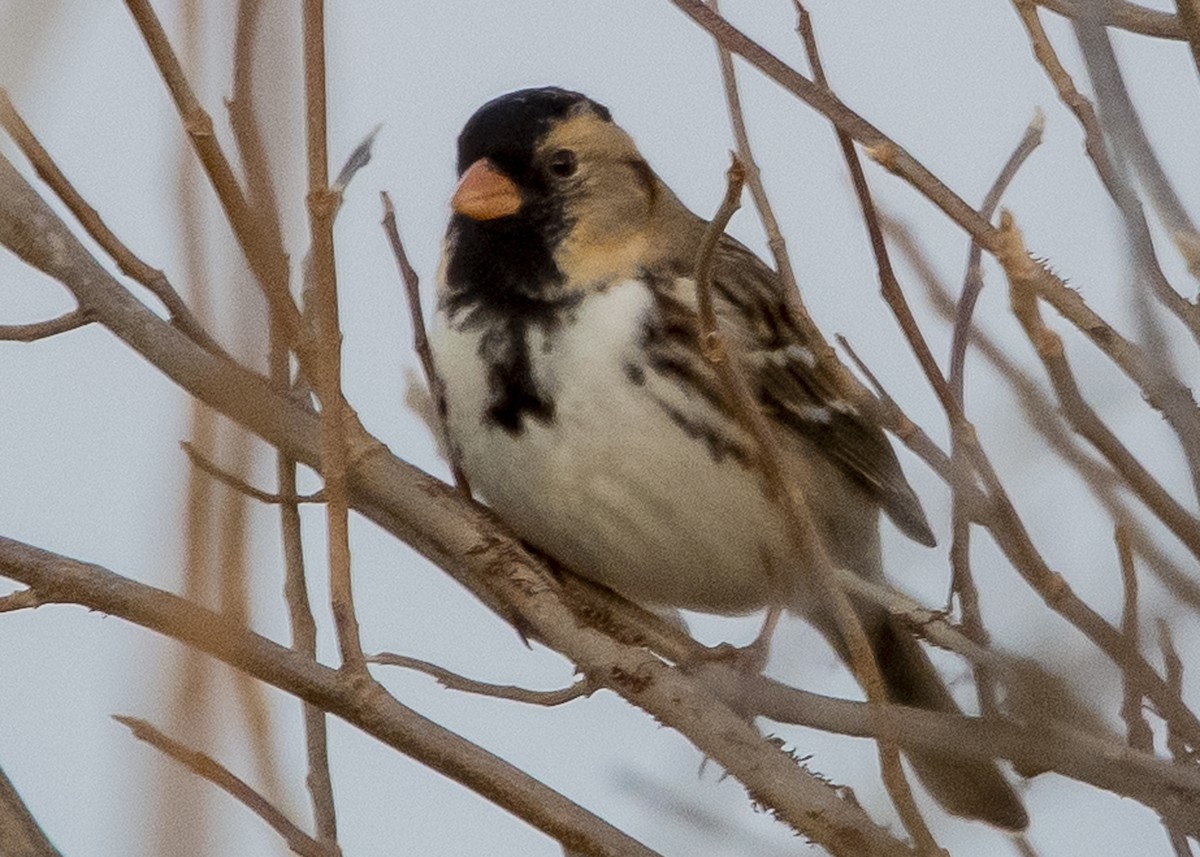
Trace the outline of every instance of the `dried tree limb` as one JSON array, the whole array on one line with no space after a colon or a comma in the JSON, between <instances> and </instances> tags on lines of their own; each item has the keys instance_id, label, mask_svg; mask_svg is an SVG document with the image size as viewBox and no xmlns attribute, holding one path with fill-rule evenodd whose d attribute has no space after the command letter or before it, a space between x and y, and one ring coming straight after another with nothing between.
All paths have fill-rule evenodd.
<instances>
[{"instance_id":1,"label":"dried tree limb","mask_svg":"<svg viewBox=\"0 0 1200 857\"><path fill-rule=\"evenodd\" d=\"M0 613L13 612L26 609L36 608L43 603L36 591L26 588L0 597Z\"/></svg>"},{"instance_id":2,"label":"dried tree limb","mask_svg":"<svg viewBox=\"0 0 1200 857\"><path fill-rule=\"evenodd\" d=\"M836 128L868 148L869 153L886 168L905 179L995 257L1006 250L1007 242L997 229L900 146L830 93L794 70L706 6L701 0L670 0L732 52L742 56L779 85L826 116ZM1083 317L1093 315L1061 279L1042 266L1037 271L1038 288L1045 298L1095 342L1140 388L1154 407L1161 410L1182 441L1200 460L1200 417L1190 391L1156 369L1136 346L1117 335L1110 327L1097 319L1089 325ZM851 385L856 405L864 398L845 377L841 379ZM932 455L927 446L912 446L921 456ZM890 428L891 415L881 414L881 423ZM904 441L912 445L912 436L896 433Z\"/></svg>"},{"instance_id":3,"label":"dried tree limb","mask_svg":"<svg viewBox=\"0 0 1200 857\"><path fill-rule=\"evenodd\" d=\"M998 509L1009 525L991 530L1006 555L1011 551L1021 560L1013 565L1047 603L1081 630L1118 665L1124 665L1131 679L1137 681L1165 718L1173 724L1193 746L1200 746L1200 722L1182 700L1144 659L1135 654L1128 654L1120 633L1076 596L1061 576L1051 571L1034 547L990 466L983 458L977 458L976 464L990 494L999 501ZM1002 211L1001 229L1010 244L998 257L1010 281L1020 283L1019 289L1045 297L1045 292L1040 290L1046 279L1038 273L1043 270L1029 255L1010 215Z\"/></svg>"},{"instance_id":4,"label":"dried tree limb","mask_svg":"<svg viewBox=\"0 0 1200 857\"><path fill-rule=\"evenodd\" d=\"M1183 667L1173 643L1169 627L1165 621L1160 618L1158 625L1160 644L1166 668L1167 682L1176 692L1182 692ZM1191 857L1192 852L1186 836L1200 840L1196 833L1178 825L1173 820L1164 817L1164 822L1170 843L1177 857ZM1194 745L1190 754L1185 743L1168 728L1167 739L1168 748L1176 762L1194 761L1196 757Z\"/></svg>"},{"instance_id":5,"label":"dried tree limb","mask_svg":"<svg viewBox=\"0 0 1200 857\"><path fill-rule=\"evenodd\" d=\"M254 813L283 838L291 851L303 857L339 857L341 851L337 847L321 843L299 828L268 800L243 780L206 754L191 749L169 737L144 720L115 714L113 719L130 729L136 738L147 743L228 793Z\"/></svg>"},{"instance_id":6,"label":"dried tree limb","mask_svg":"<svg viewBox=\"0 0 1200 857\"><path fill-rule=\"evenodd\" d=\"M1115 183L1107 188L1121 214L1137 275L1150 291L1189 331L1200 344L1200 307L1180 295L1167 279L1161 267L1143 208L1129 177L1127 164L1134 167L1169 233L1177 238L1196 235L1196 228L1161 166L1127 90L1116 54L1107 32L1093 17L1084 15L1074 22L1074 30L1101 109L1101 117L1109 138L1114 141L1117 167L1113 172ZM1200 469L1200 462L1193 461L1193 470ZM1196 484L1200 496L1200 476L1198 472Z\"/></svg>"},{"instance_id":7,"label":"dried tree limb","mask_svg":"<svg viewBox=\"0 0 1200 857\"><path fill-rule=\"evenodd\" d=\"M270 505L312 503L324 502L323 492L311 494L289 494L265 492L251 485L244 480L221 468L198 451L192 443L184 441L179 444L192 464L200 470L228 487L257 501Z\"/></svg>"},{"instance_id":8,"label":"dried tree limb","mask_svg":"<svg viewBox=\"0 0 1200 857\"><path fill-rule=\"evenodd\" d=\"M208 333L161 271L153 268L138 257L113 233L66 177L16 110L4 89L0 87L0 123L33 166L37 174L66 206L84 229L118 265L119 269L144 287L160 301L167 310L173 323L197 343L210 350L222 352L221 347Z\"/></svg>"},{"instance_id":9,"label":"dried tree limb","mask_svg":"<svg viewBox=\"0 0 1200 857\"><path fill-rule=\"evenodd\" d=\"M1109 740L1089 735L1068 726L1044 720L1034 729L1003 718L976 718L891 705L881 713L905 750L952 748L960 757L982 761L997 758L1009 759L1019 768L1050 769L1108 791L1137 799L1192 832L1200 821L1200 773L1193 766L1168 762ZM709 662L696 671L721 697L743 706L747 714L845 735L873 737L876 733L868 704L808 692Z\"/></svg>"},{"instance_id":10,"label":"dried tree limb","mask_svg":"<svg viewBox=\"0 0 1200 857\"><path fill-rule=\"evenodd\" d=\"M1061 338L1046 326L1040 314L1037 295L1032 289L1032 281L1024 276L1029 266L1006 265L1009 276L1012 309L1046 369L1068 422L1082 436L1109 462L1147 506L1196 557L1200 560L1200 520L1188 513L1146 469L1106 425L1086 402L1070 367Z\"/></svg>"},{"instance_id":11,"label":"dried tree limb","mask_svg":"<svg viewBox=\"0 0 1200 857\"><path fill-rule=\"evenodd\" d=\"M598 688L585 678L565 688L547 691L539 691L512 685L500 685L470 679L429 662L389 652L384 652L367 657L368 663L399 667L424 673L432 677L444 687L473 694L540 706L552 707L589 696Z\"/></svg>"},{"instance_id":12,"label":"dried tree limb","mask_svg":"<svg viewBox=\"0 0 1200 857\"><path fill-rule=\"evenodd\" d=\"M975 328L971 334L974 345L980 353L1013 388L1030 424L1054 451L1079 473L1112 517L1126 529L1135 550L1175 596L1200 612L1200 584L1160 549L1147 534L1144 527L1135 520L1126 503L1123 482L1117 474L1081 449L1075 438L1057 417L1057 408L1030 375L1020 367L987 335ZM920 277L934 310L951 323L957 318L957 309L948 289L932 269L926 256L909 229L900 222L886 218L884 224L890 239L899 246Z\"/></svg>"},{"instance_id":13,"label":"dried tree limb","mask_svg":"<svg viewBox=\"0 0 1200 857\"><path fill-rule=\"evenodd\" d=\"M973 240L969 250L963 287L954 323L949 366L949 383L954 394L959 401L964 403L965 359L975 305L983 287L981 259L983 249ZM990 221L1001 198L1026 160L1041 143L1045 124L1044 115L1039 108L1027 127L1024 134L985 196L979 212Z\"/></svg>"},{"instance_id":14,"label":"dried tree limb","mask_svg":"<svg viewBox=\"0 0 1200 857\"><path fill-rule=\"evenodd\" d=\"M1115 529L1114 540L1117 547L1124 597L1122 616L1122 631L1129 649L1135 652L1140 649L1140 640L1138 610L1138 584L1132 551L1126 529L1120 526ZM1127 680L1124 685L1124 692L1121 715L1126 724L1127 740L1130 746L1142 752L1153 753L1153 735L1146 721L1142 705L1142 695L1136 683Z\"/></svg>"},{"instance_id":15,"label":"dried tree limb","mask_svg":"<svg viewBox=\"0 0 1200 857\"><path fill-rule=\"evenodd\" d=\"M300 314L289 292L288 260L281 246L273 241L251 209L215 135L211 118L198 101L163 28L148 0L126 0L126 4L171 95L186 132L230 223L235 238L268 303L274 324L280 325L289 346L295 348L302 363L312 362L307 343L302 341Z\"/></svg>"},{"instance_id":16,"label":"dried tree limb","mask_svg":"<svg viewBox=\"0 0 1200 857\"><path fill-rule=\"evenodd\" d=\"M961 611L964 633L985 647L991 640L984 625L970 563L971 520L964 494L974 483L959 431L952 431L951 450L953 471L952 490L951 592L947 607L957 595ZM955 314L949 362L949 384L951 391L965 412L965 360L975 306L984 284L982 273L982 247L973 240L969 249L963 286ZM979 212L990 220L1001 197L1026 159L1040 143L1044 126L1044 115L1038 109L1021 139L986 194ZM999 710L989 670L977 664L974 669L975 687L981 711L986 715Z\"/></svg>"},{"instance_id":17,"label":"dried tree limb","mask_svg":"<svg viewBox=\"0 0 1200 857\"><path fill-rule=\"evenodd\" d=\"M783 282L787 294L793 297L795 303L802 307L801 294L787 248L786 242L765 189L759 168L754 158L747 130L735 71L730 52L717 40L716 45L726 103L738 155L745 168L747 185L767 237L767 244L775 262L776 270ZM710 0L711 9L719 13L718 0Z\"/></svg>"},{"instance_id":18,"label":"dried tree limb","mask_svg":"<svg viewBox=\"0 0 1200 857\"><path fill-rule=\"evenodd\" d=\"M83 309L78 308L52 319L24 324L0 324L0 341L13 341L29 343L54 336L85 326L93 321Z\"/></svg>"},{"instance_id":19,"label":"dried tree limb","mask_svg":"<svg viewBox=\"0 0 1200 857\"><path fill-rule=\"evenodd\" d=\"M508 763L400 704L375 683L363 683L253 633L222 616L172 594L113 574L107 570L0 537L0 574L27 583L48 601L76 604L119 617L195 647L256 678L313 704L486 797L554 838L584 853L653 857L654 853Z\"/></svg>"},{"instance_id":20,"label":"dried tree limb","mask_svg":"<svg viewBox=\"0 0 1200 857\"><path fill-rule=\"evenodd\" d=\"M271 247L282 247L279 207L256 110L254 47L256 35L260 35L263 0L240 0L235 28L233 97L228 106L231 125L246 177L248 203ZM299 511L296 503L280 503L280 532L284 563L284 593L294 649L315 659L317 650L317 632L308 595ZM325 842L337 842L337 819L329 762L325 712L302 702L308 772L305 780L312 804L317 838ZM278 325L268 325L268 366L273 387L285 394L292 388L290 357L284 336ZM277 489L281 498L297 497L296 463L282 452L276 452Z\"/></svg>"},{"instance_id":21,"label":"dried tree limb","mask_svg":"<svg viewBox=\"0 0 1200 857\"><path fill-rule=\"evenodd\" d=\"M0 768L0 843L3 843L5 857L62 857L61 853L55 848L25 804L4 771Z\"/></svg>"},{"instance_id":22,"label":"dried tree limb","mask_svg":"<svg viewBox=\"0 0 1200 857\"><path fill-rule=\"evenodd\" d=\"M420 300L419 277L409 261L400 237L393 204L386 191L380 191L384 212L382 223L403 281L414 339L414 349L420 361L427 385L432 396L438 423L437 427L446 448L454 484L465 497L471 498L471 488L461 464L461 453L446 430L447 407L444 382L436 368L434 357L428 341Z\"/></svg>"},{"instance_id":23,"label":"dried tree limb","mask_svg":"<svg viewBox=\"0 0 1200 857\"><path fill-rule=\"evenodd\" d=\"M1200 74L1200 4L1195 0L1175 0L1176 16L1190 49L1198 74Z\"/></svg>"},{"instance_id":24,"label":"dried tree limb","mask_svg":"<svg viewBox=\"0 0 1200 857\"><path fill-rule=\"evenodd\" d=\"M318 332L318 357L317 390L321 405L322 446L321 471L325 486L332 611L344 668L366 672L353 598L348 523L349 506L347 428L349 410L341 386L341 342L332 226L339 199L329 186L326 140L326 100L324 0L305 0L303 11L303 40L308 178L308 209L312 244L311 259L314 288L314 306Z\"/></svg>"},{"instance_id":25,"label":"dried tree limb","mask_svg":"<svg viewBox=\"0 0 1200 857\"><path fill-rule=\"evenodd\" d=\"M1174 40L1184 40L1186 36L1178 16L1121 0L1104 0L1100 3L1089 0L1037 0L1038 5L1064 17L1076 19L1093 13L1103 25L1143 35Z\"/></svg>"}]
</instances>

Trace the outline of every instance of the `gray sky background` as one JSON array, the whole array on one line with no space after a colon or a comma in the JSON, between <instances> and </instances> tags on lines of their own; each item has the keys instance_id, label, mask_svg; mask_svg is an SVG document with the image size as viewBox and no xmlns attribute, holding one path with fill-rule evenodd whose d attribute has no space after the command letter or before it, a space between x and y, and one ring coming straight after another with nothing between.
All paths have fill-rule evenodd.
<instances>
[{"instance_id":1,"label":"gray sky background","mask_svg":"<svg viewBox=\"0 0 1200 857\"><path fill-rule=\"evenodd\" d=\"M665 0L329 3L330 159L338 164L373 126L383 124L372 161L351 186L336 226L347 395L368 428L411 462L445 476L428 435L403 404L404 374L416 367L402 295L379 221L378 190L391 192L410 256L424 280L427 308L454 175L453 140L478 104L509 89L550 83L577 89L608 105L666 181L698 212L712 212L721 196L731 141L712 42ZM1005 197L1031 247L1081 290L1093 308L1132 334L1138 330L1120 227L1082 149L1080 129L1056 99L1008 2L959 0L814 2L810 5L830 81L843 99L907 148L969 201L979 201L1038 106L1047 114L1045 139ZM171 589L182 580L187 397L108 334L96 327L28 346L0 342L0 532ZM162 677L179 664L179 647L139 629L74 608L49 607L0 617L0 761L64 854L74 857L153 854L151 785L168 763L108 718L113 712L160 718ZM187 293L174 179L185 141L163 85L123 4L0 0L0 80L47 148L118 235ZM378 673L402 701L524 768L665 854L716 856L802 852L787 830L749 807L742 790L678 737L607 693L551 711L453 694L422 676ZM752 137L811 311L828 333L843 332L911 416L944 442L945 423L878 291L873 260L828 123L750 69L739 65ZM571 681L570 664L517 636L441 574L370 524L352 522L355 579L365 648L414 654L478 679L548 688ZM559 854L556 844L486 802L334 721L330 739L345 854ZM968 369L970 415L1039 547L1081 596L1111 619L1120 617L1120 584L1108 520L1024 423L1006 386L976 357ZM1118 52L1147 128L1185 204L1200 200L1197 74L1185 46L1115 33ZM1168 854L1166 839L1151 812L1048 775L1027 785L1032 840L1043 856ZM1076 684L1117 700L1117 673L1061 620L1050 615L981 534L973 553L986 613L998 644L1040 656ZM1132 388L1076 336L1068 346L1093 403L1177 497L1188 498L1188 481L1168 431ZM949 497L941 482L904 451L900 454L943 546L929 552L886 530L885 560L893 580L934 606L948 587ZM892 819L868 743L792 728L775 730L817 770L849 785L877 818ZM869 177L883 208L912 222L942 276L958 290L967 249L965 236L904 184L870 165ZM813 632L793 620L777 636L770 672L804 687L859 697L858 689ZM201 236L210 257L218 337L262 365L265 344L248 339L227 295L252 289L227 229L218 225ZM268 509L251 512L255 630L285 640L275 518ZM228 151L233 151L221 100L230 94L231 12L204 3L206 47L194 81ZM0 322L37 321L71 307L63 289L0 253ZM789 2L726 1L725 13L785 59L804 68ZM245 810L221 795L214 802L229 825L214 834L210 854L286 852ZM270 691L294 817L307 820L297 704ZM1031 351L1010 316L1003 278L990 262L977 320L1036 372ZM303 139L295 65L262 74L279 82L269 142L299 153ZM986 857L1016 853L1003 836L929 811L950 852ZM294 264L306 250L301 161L275 163ZM310 571L326 661L333 657L323 581L320 511L308 510ZM1181 652L1198 644L1197 628L1145 577L1143 616L1171 618ZM928 311L917 279L901 265L902 280L939 359L949 351L949 329ZM749 640L758 620L690 617L694 632L710 642ZM1068 25L1046 12L1046 25L1081 87L1087 86ZM765 253L757 222L748 204L730 230ZM271 3L271 23L300 44L293 4ZM1186 379L1200 368L1181 331L1167 322ZM1174 283L1194 287L1160 231L1163 265ZM235 736L214 749L238 771L248 772ZM159 2L169 33L179 34L177 4ZM271 485L273 466L259 445L258 484ZM219 224L212 192L201 188L203 210ZM31 173L6 138L0 150Z\"/></svg>"}]
</instances>

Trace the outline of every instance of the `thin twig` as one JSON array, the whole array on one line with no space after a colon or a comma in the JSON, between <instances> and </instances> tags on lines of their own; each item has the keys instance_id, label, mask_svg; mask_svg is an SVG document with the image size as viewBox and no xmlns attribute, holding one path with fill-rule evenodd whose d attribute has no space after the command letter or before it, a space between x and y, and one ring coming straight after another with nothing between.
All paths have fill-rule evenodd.
<instances>
[{"instance_id":1,"label":"thin twig","mask_svg":"<svg viewBox=\"0 0 1200 857\"><path fill-rule=\"evenodd\" d=\"M1108 467L1084 451L1057 415L1058 409L1039 384L992 339L977 328L971 332L974 347L1013 388L1017 399L1030 424L1050 447L1078 472L1114 520L1119 521L1129 534L1133 547L1174 596L1200 612L1200 584L1161 549L1129 511L1123 481ZM884 224L889 237L903 252L925 286L928 299L936 312L951 323L957 318L957 308L948 288L932 269L927 256L905 224L885 217Z\"/></svg>"},{"instance_id":2,"label":"thin twig","mask_svg":"<svg viewBox=\"0 0 1200 857\"><path fill-rule=\"evenodd\" d=\"M1142 204L1131 182L1127 165L1135 168L1169 234L1175 237L1196 236L1195 226L1166 175L1150 142L1125 84L1115 50L1106 29L1089 14L1074 20L1074 31L1100 107L1103 125L1114 144L1114 184L1107 188L1121 214L1137 277L1162 304L1178 319L1200 344L1200 307L1190 302L1174 289L1162 269ZM1197 491L1200 497L1200 460L1193 460Z\"/></svg>"},{"instance_id":3,"label":"thin twig","mask_svg":"<svg viewBox=\"0 0 1200 857\"><path fill-rule=\"evenodd\" d=\"M1130 650L1137 653L1140 649L1140 640L1138 610L1138 584L1134 561L1127 530L1119 525L1114 532L1114 540L1117 548L1124 595L1121 629ZM1126 724L1127 740L1130 746L1142 752L1153 752L1153 735L1146 721L1142 703L1143 696L1137 684L1127 679L1124 683L1124 691L1121 715Z\"/></svg>"},{"instance_id":4,"label":"thin twig","mask_svg":"<svg viewBox=\"0 0 1200 857\"><path fill-rule=\"evenodd\" d=\"M785 292L798 308L803 308L801 294L788 251L786 242L765 189L760 170L754 158L746 126L735 70L729 50L716 40L716 43L726 103L738 155L746 170L746 183L766 234L768 246L775 262L775 267L785 286ZM712 9L719 13L718 0L709 0Z\"/></svg>"},{"instance_id":5,"label":"thin twig","mask_svg":"<svg viewBox=\"0 0 1200 857\"><path fill-rule=\"evenodd\" d=\"M1068 423L1108 461L1146 505L1196 557L1200 559L1200 521L1186 510L1148 471L1100 418L1083 397L1067 359L1062 339L1043 322L1031 275L1031 265L1018 262L1004 266L1009 279L1011 307L1047 371ZM1007 228L1012 228L1015 242L1021 240L1011 217L1007 215Z\"/></svg>"},{"instance_id":6,"label":"thin twig","mask_svg":"<svg viewBox=\"0 0 1200 857\"><path fill-rule=\"evenodd\" d=\"M330 848L314 839L298 827L262 795L244 781L206 754L189 748L167 736L144 720L115 714L112 718L130 729L135 737L147 743L186 767L194 773L225 791L253 812L281 836L293 852L304 857L340 857L340 851Z\"/></svg>"},{"instance_id":7,"label":"thin twig","mask_svg":"<svg viewBox=\"0 0 1200 857\"><path fill-rule=\"evenodd\" d=\"M165 307L174 325L203 347L215 353L225 353L208 333L161 271L153 268L133 253L110 229L70 182L18 113L4 89L0 87L0 122L32 165L38 175L64 204L84 229L117 264L120 270L151 292Z\"/></svg>"},{"instance_id":8,"label":"thin twig","mask_svg":"<svg viewBox=\"0 0 1200 857\"><path fill-rule=\"evenodd\" d=\"M984 625L970 563L971 522L964 496L969 488L974 488L973 474L963 449L963 439L959 431L953 431L951 443L952 473L952 538L950 550L951 578L951 602L956 595L960 606L964 632L981 645L987 646L991 638ZM971 241L964 282L954 322L949 364L949 386L965 413L965 360L975 306L984 284L981 264L982 248L977 242ZM990 220L1002 195L1026 159L1040 143L1044 124L1044 115L1038 109L1021 139L986 194L979 212ZM986 715L997 711L997 702L991 676L985 666L975 665L974 670L975 687L981 711Z\"/></svg>"},{"instance_id":9,"label":"thin twig","mask_svg":"<svg viewBox=\"0 0 1200 857\"><path fill-rule=\"evenodd\" d=\"M420 300L419 277L409 261L399 234L394 207L388 193L382 190L380 194L384 212L382 223L403 281L413 334L414 349L419 359L427 385L433 398L437 423L448 457L454 485L466 499L471 497L470 485L461 464L461 452L446 429L447 408L444 382L436 367L435 361L427 336Z\"/></svg>"},{"instance_id":10,"label":"thin twig","mask_svg":"<svg viewBox=\"0 0 1200 857\"><path fill-rule=\"evenodd\" d=\"M368 656L367 662L410 669L430 675L446 688L478 695L547 707L557 706L579 698L590 696L597 688L590 680L584 678L565 688L548 691L539 691L511 685L499 685L470 679L429 662L389 652Z\"/></svg>"},{"instance_id":11,"label":"thin twig","mask_svg":"<svg viewBox=\"0 0 1200 857\"><path fill-rule=\"evenodd\" d=\"M1090 0L1037 0L1037 4L1063 17L1076 19L1085 15L1095 14L1103 25L1143 35L1174 40L1187 39L1178 17L1169 13L1149 8L1121 0L1106 0L1102 3L1095 3Z\"/></svg>"},{"instance_id":12,"label":"thin twig","mask_svg":"<svg viewBox=\"0 0 1200 857\"><path fill-rule=\"evenodd\" d=\"M251 485L239 477L213 463L191 443L183 440L180 446L194 466L228 487L257 501L270 505L314 503L324 502L324 492L320 491L310 494L287 494L266 492Z\"/></svg>"},{"instance_id":13,"label":"thin twig","mask_svg":"<svg viewBox=\"0 0 1200 857\"><path fill-rule=\"evenodd\" d=\"M972 241L969 251L963 287L954 324L951 348L949 380L952 390L959 401L964 403L964 365L974 309L983 285L981 260L982 248L976 241ZM1023 135L985 196L979 212L990 220L1002 196L1026 160L1041 143L1045 124L1044 114L1038 108Z\"/></svg>"},{"instance_id":14,"label":"thin twig","mask_svg":"<svg viewBox=\"0 0 1200 857\"><path fill-rule=\"evenodd\" d=\"M893 271L874 203L851 136L839 128L836 135L860 205L863 220L869 233L883 296L897 317L926 372L941 378L940 372L904 301ZM886 784L906 828L916 841L919 850L935 854L940 850L917 807L894 746L885 741L880 741L880 755ZM811 18L799 0L794 0L798 21L797 25L816 84L830 92ZM878 676L878 666L872 654L872 664ZM881 693L878 700L886 702L886 693ZM883 691L882 678L879 674L879 690ZM850 642L848 633L843 629L848 646ZM873 701L874 695L868 690L868 700Z\"/></svg>"},{"instance_id":15,"label":"thin twig","mask_svg":"<svg viewBox=\"0 0 1200 857\"><path fill-rule=\"evenodd\" d=\"M233 97L228 106L231 127L240 153L247 185L247 198L256 219L273 246L282 247L279 206L262 137L256 103L254 38L264 32L260 26L263 0L241 0L235 29ZM280 533L284 564L284 598L289 618L292 646L303 654L316 659L317 631L308 593L300 517L297 503L280 503ZM337 817L329 764L326 713L307 703L302 703L308 773L305 780L313 808L314 826L319 841L337 843ZM273 387L285 395L292 387L290 356L281 326L269 321L268 367ZM277 490L282 497L297 496L296 462L282 450L276 452Z\"/></svg>"},{"instance_id":16,"label":"thin twig","mask_svg":"<svg viewBox=\"0 0 1200 857\"><path fill-rule=\"evenodd\" d=\"M1175 0L1176 16L1190 49L1197 72L1200 75L1200 4L1195 0Z\"/></svg>"},{"instance_id":17,"label":"thin twig","mask_svg":"<svg viewBox=\"0 0 1200 857\"><path fill-rule=\"evenodd\" d=\"M25 609L35 608L44 603L39 595L35 590L27 588L0 597L0 613L13 612Z\"/></svg>"},{"instance_id":18,"label":"thin twig","mask_svg":"<svg viewBox=\"0 0 1200 857\"><path fill-rule=\"evenodd\" d=\"M4 845L6 857L62 857L61 853L56 849L26 805L15 787L4 771L0 768L0 833L4 838Z\"/></svg>"},{"instance_id":19,"label":"thin twig","mask_svg":"<svg viewBox=\"0 0 1200 857\"><path fill-rule=\"evenodd\" d=\"M1183 665L1174 646L1169 626L1164 619L1159 619L1158 624L1159 639L1165 666L1167 684L1177 693L1182 693ZM1183 764L1194 762L1197 748L1193 743L1189 752L1188 743L1180 738L1168 725L1167 738L1167 746L1176 764ZM1164 824L1172 847L1176 857L1191 857L1192 852L1184 831L1174 821L1164 817ZM1196 831L1187 831L1192 838L1200 839Z\"/></svg>"},{"instance_id":20,"label":"thin twig","mask_svg":"<svg viewBox=\"0 0 1200 857\"><path fill-rule=\"evenodd\" d=\"M21 324L0 324L0 341L15 341L29 343L61 334L88 325L92 320L87 312L80 307L55 318L44 321Z\"/></svg>"},{"instance_id":21,"label":"thin twig","mask_svg":"<svg viewBox=\"0 0 1200 857\"><path fill-rule=\"evenodd\" d=\"M806 499L784 474L782 460L774 435L751 393L739 364L740 355L731 350L719 328L712 296L712 265L715 249L731 216L737 208L746 173L735 154L728 171L726 193L700 244L695 270L701 349L716 371L739 422L754 442L758 467L766 495L774 501L782 513L796 554L817 578L819 590L831 600L838 632L848 651L853 672L866 691L868 701L875 706L884 706L888 698L881 673L859 618L841 585L817 529ZM885 784L901 817L922 854L941 853L918 810L901 764L898 748L881 719L878 728L878 745Z\"/></svg>"},{"instance_id":22,"label":"thin twig","mask_svg":"<svg viewBox=\"0 0 1200 857\"><path fill-rule=\"evenodd\" d=\"M1200 747L1200 719L1141 656L1128 655L1121 633L1080 599L1061 576L1053 571L1037 551L989 461L975 446L972 451L976 467L993 502L993 509L998 518L997 524L989 527L1000 546L1022 576L1052 608L1082 631L1117 664L1125 666L1130 676L1139 683L1164 718L1172 722L1190 741ZM1021 289L1029 290L1045 285L1044 269L1030 257L1010 214L1002 211L1000 232L1008 244L997 252L997 256L1010 280L1021 283ZM1098 338L1104 336L1099 329L1091 333Z\"/></svg>"},{"instance_id":23,"label":"thin twig","mask_svg":"<svg viewBox=\"0 0 1200 857\"><path fill-rule=\"evenodd\" d=\"M329 554L331 601L343 667L355 672L366 671L353 599L348 526L348 457L346 427L349 409L341 388L341 339L337 300L337 286L332 227L339 196L329 189L326 141L326 100L324 0L305 0L303 11L304 70L308 181L308 208L311 237L311 256L317 324L320 371L317 375L317 387L322 409L322 475L325 483Z\"/></svg>"},{"instance_id":24,"label":"thin twig","mask_svg":"<svg viewBox=\"0 0 1200 857\"><path fill-rule=\"evenodd\" d=\"M275 323L280 325L290 347L295 348L302 364L310 362L308 343L301 341L300 313L288 289L288 262L282 247L262 230L215 135L211 116L204 110L191 87L161 23L148 0L126 0L126 4L171 95L186 132L211 183L245 258L266 298Z\"/></svg>"}]
</instances>

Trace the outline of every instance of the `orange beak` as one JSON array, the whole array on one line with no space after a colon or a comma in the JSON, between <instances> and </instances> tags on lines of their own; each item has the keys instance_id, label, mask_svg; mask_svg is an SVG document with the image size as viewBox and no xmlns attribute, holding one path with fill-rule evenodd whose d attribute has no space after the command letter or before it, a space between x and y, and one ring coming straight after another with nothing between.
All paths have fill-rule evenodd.
<instances>
[{"instance_id":1,"label":"orange beak","mask_svg":"<svg viewBox=\"0 0 1200 857\"><path fill-rule=\"evenodd\" d=\"M453 211L475 220L484 221L505 217L516 213L521 207L521 195L516 185L487 158L481 158L473 163L462 175L451 201Z\"/></svg>"}]
</instances>

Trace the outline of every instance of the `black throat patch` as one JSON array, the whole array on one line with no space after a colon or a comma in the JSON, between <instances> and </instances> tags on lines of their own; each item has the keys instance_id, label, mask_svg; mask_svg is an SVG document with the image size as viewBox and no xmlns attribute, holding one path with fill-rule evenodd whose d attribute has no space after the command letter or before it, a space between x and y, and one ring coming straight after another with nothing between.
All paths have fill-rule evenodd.
<instances>
[{"instance_id":1,"label":"black throat patch","mask_svg":"<svg viewBox=\"0 0 1200 857\"><path fill-rule=\"evenodd\" d=\"M469 120L458 140L458 171L460 175L479 159L487 158L521 190L521 209L512 215L480 221L456 213L452 216L447 237L447 260L442 308L455 328L482 330L478 354L486 366L491 399L482 419L513 434L520 434L527 416L546 424L554 420L554 402L550 392L537 387L528 342L531 329L537 325L548 336L583 296L565 291L565 278L554 259L554 251L572 226L559 188L534 157L540 141L554 123L575 110L588 109L607 122L612 120L606 109L578 93L549 87L510 93L487 103Z\"/></svg>"},{"instance_id":2,"label":"black throat patch","mask_svg":"<svg viewBox=\"0 0 1200 857\"><path fill-rule=\"evenodd\" d=\"M537 212L524 212L517 216L482 224L458 215L453 218L448 238L449 257L445 273L446 287L442 308L455 328L482 330L478 353L485 365L491 398L482 420L514 435L522 433L526 416L547 425L554 420L555 406L550 392L539 388L533 373L529 342L529 331L536 326L548 334L563 321L583 296L581 292L563 293L564 277L553 260L551 248L557 243L557 230L565 228L561 214L550 211L548 219L537 218Z\"/></svg>"}]
</instances>

